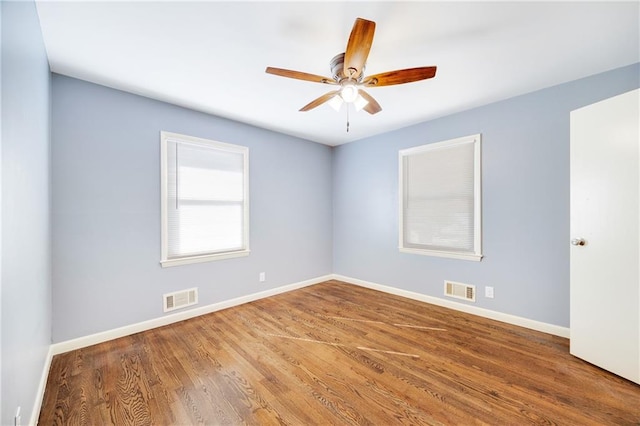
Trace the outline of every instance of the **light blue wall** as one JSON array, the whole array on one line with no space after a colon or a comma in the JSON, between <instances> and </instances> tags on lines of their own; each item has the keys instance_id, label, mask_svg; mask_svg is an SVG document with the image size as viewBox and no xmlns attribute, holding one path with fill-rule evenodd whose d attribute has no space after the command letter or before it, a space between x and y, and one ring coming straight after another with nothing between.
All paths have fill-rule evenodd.
<instances>
[{"instance_id":1,"label":"light blue wall","mask_svg":"<svg viewBox=\"0 0 640 426\"><path fill-rule=\"evenodd\" d=\"M479 298L476 306L568 327L569 133L569 111L638 86L638 64L335 148L335 149L58 75L53 75L53 341L58 342L162 316L161 294L198 286L201 306L332 273L440 297L444 279L495 287L496 299ZM250 257L163 269L159 266L159 130L165 130L249 146L250 150L251 184L251 253ZM482 263L398 253L397 247L397 150L475 133L483 134L483 258ZM265 270L268 281L261 285L256 277Z\"/></svg>"},{"instance_id":2,"label":"light blue wall","mask_svg":"<svg viewBox=\"0 0 640 426\"><path fill-rule=\"evenodd\" d=\"M443 297L443 281L447 279L480 286L476 306L561 326L569 325L569 111L639 87L640 66L636 64L627 67L460 113L338 147L334 151L333 193L334 197L334 273L432 296ZM481 262L437 258L398 252L398 150L464 136L482 133L483 258ZM495 287L495 299L483 298L483 286Z\"/></svg>"},{"instance_id":3,"label":"light blue wall","mask_svg":"<svg viewBox=\"0 0 640 426\"><path fill-rule=\"evenodd\" d=\"M53 274L53 341L58 342L163 316L161 294L198 286L201 306L329 274L332 270L332 196L331 192L332 152L330 147L272 132L63 76L53 74L52 106ZM167 268L160 268L160 130L196 136L249 147L250 165L251 253L248 257ZM267 282L258 283L259 272L266 272Z\"/></svg>"},{"instance_id":4,"label":"light blue wall","mask_svg":"<svg viewBox=\"0 0 640 426\"><path fill-rule=\"evenodd\" d=\"M2 374L1 378L2 412L0 424L12 425L17 406L21 406L23 425L29 420L51 340L50 207L49 175L50 171L50 118L50 74L34 2L2 2L2 90L1 223L0 233L2 247L1 268L1 344Z\"/></svg>"}]
</instances>

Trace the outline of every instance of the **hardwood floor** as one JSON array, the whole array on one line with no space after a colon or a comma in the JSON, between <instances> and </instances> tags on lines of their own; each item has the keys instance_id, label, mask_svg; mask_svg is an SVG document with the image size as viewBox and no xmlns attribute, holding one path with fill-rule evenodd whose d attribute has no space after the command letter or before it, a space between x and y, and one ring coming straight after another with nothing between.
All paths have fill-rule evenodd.
<instances>
[{"instance_id":1,"label":"hardwood floor","mask_svg":"<svg viewBox=\"0 0 640 426\"><path fill-rule=\"evenodd\" d=\"M55 356L53 360L38 424L103 425L288 424L292 425L323 424L511 425L536 424L581 425L640 425L640 387L569 355L566 339L339 282L331 281L123 338Z\"/></svg>"}]
</instances>

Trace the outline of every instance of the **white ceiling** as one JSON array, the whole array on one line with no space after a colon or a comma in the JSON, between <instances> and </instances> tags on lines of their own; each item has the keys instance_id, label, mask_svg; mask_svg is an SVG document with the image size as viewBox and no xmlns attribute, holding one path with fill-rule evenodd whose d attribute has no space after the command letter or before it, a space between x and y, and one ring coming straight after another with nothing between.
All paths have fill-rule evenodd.
<instances>
[{"instance_id":1,"label":"white ceiling","mask_svg":"<svg viewBox=\"0 0 640 426\"><path fill-rule=\"evenodd\" d=\"M640 61L640 2L357 2L150 2L146 1L86 2L38 1L37 6L51 71L330 145L338 145L601 72ZM329 60L344 50L356 16L375 21L377 25L365 75L411 67L438 65L435 79L394 86L368 89L384 109L373 117L365 112L350 113L350 133L346 132L346 110L337 113L326 104L306 113L297 109L335 87L265 74L266 66L291 69L330 77Z\"/></svg>"}]
</instances>

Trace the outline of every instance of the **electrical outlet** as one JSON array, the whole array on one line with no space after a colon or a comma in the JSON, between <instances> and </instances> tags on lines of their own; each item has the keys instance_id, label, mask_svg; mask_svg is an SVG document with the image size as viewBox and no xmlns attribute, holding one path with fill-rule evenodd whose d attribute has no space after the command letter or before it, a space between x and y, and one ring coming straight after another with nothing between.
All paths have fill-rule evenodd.
<instances>
[{"instance_id":1,"label":"electrical outlet","mask_svg":"<svg viewBox=\"0 0 640 426\"><path fill-rule=\"evenodd\" d=\"M16 414L14 420L14 426L21 426L21 407L19 406L16 411Z\"/></svg>"},{"instance_id":2,"label":"electrical outlet","mask_svg":"<svg viewBox=\"0 0 640 426\"><path fill-rule=\"evenodd\" d=\"M266 274L265 272L261 272L259 275L259 282L265 282L266 280Z\"/></svg>"},{"instance_id":3,"label":"electrical outlet","mask_svg":"<svg viewBox=\"0 0 640 426\"><path fill-rule=\"evenodd\" d=\"M485 289L485 297L488 298L494 298L494 288L490 286L486 286Z\"/></svg>"}]
</instances>

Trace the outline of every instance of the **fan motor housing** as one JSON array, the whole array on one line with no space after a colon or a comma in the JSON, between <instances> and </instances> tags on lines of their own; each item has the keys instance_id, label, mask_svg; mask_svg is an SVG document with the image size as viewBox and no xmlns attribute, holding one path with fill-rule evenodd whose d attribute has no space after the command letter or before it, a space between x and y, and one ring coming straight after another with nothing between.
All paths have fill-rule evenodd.
<instances>
[{"instance_id":1,"label":"fan motor housing","mask_svg":"<svg viewBox=\"0 0 640 426\"><path fill-rule=\"evenodd\" d=\"M343 80L348 78L344 73L344 61L345 53L343 52L333 57L330 63L330 67L333 78L339 83ZM362 79L364 74L365 67L363 64L361 75L355 80L360 83Z\"/></svg>"}]
</instances>

